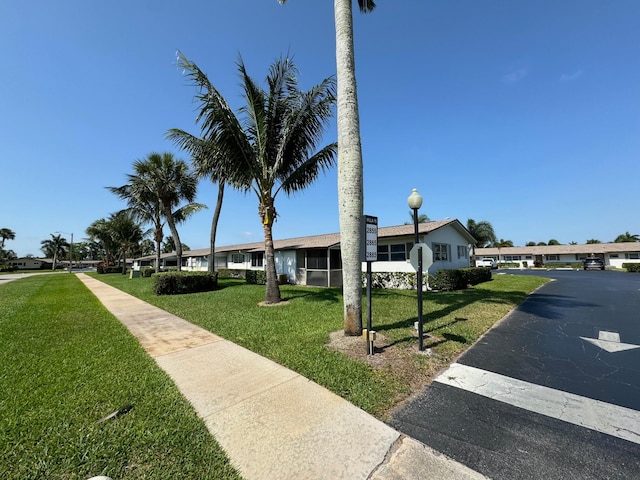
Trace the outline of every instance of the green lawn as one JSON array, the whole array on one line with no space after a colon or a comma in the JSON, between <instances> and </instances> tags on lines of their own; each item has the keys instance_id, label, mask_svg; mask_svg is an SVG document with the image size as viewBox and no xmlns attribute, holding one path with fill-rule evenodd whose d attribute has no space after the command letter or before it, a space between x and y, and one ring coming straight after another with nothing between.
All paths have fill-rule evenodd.
<instances>
[{"instance_id":1,"label":"green lawn","mask_svg":"<svg viewBox=\"0 0 640 480\"><path fill-rule=\"evenodd\" d=\"M240 479L202 422L168 377L143 350L123 326L101 306L74 275L36 275L0 286L0 449L0 478L4 480L51 479L83 479L102 474L118 479L166 479L170 478L225 479ZM127 404L134 406L128 413L102 423L98 420Z\"/></svg>"},{"instance_id":2,"label":"green lawn","mask_svg":"<svg viewBox=\"0 0 640 480\"><path fill-rule=\"evenodd\" d=\"M239 478L218 445L185 399L128 332L72 274L34 276L0 286L0 466L0 479L85 479L102 473L116 479L196 478L209 479ZM412 291L376 290L373 296L373 328L385 336L401 361L382 366L326 348L330 332L342 330L341 290L291 286L282 286L282 296L289 304L265 308L258 305L264 298L264 286L248 285L238 280L221 280L218 291L180 296L154 296L150 279L113 275L95 275L100 279L292 369L321 384L383 420L396 404L426 384L438 370L446 366L531 292L547 280L536 277L503 275L467 291L425 294L425 330L432 335L425 344L432 349L432 356L417 355L413 324L416 319L416 294ZM127 413L101 424L96 421L127 404L134 407Z\"/></svg>"},{"instance_id":3,"label":"green lawn","mask_svg":"<svg viewBox=\"0 0 640 480\"><path fill-rule=\"evenodd\" d=\"M205 293L171 296L153 295L149 278L130 279L125 275L95 275L100 280L110 284L294 370L324 386L363 409L382 418L400 401L430 381L433 375L452 361L531 292L547 281L541 277L501 275L491 281L463 291L425 294L424 309L425 331L433 336L424 344L433 349L430 357L411 354L417 350L417 340L412 326L417 319L416 291L374 290L372 304L373 329L384 335L401 353L401 361L383 368L374 368L367 363L326 348L330 332L342 329L342 302L340 289L291 286L281 286L282 296L289 305L266 307L258 305L264 299L265 287L247 284L238 280L220 280L220 290ZM361 351L366 351L364 340Z\"/></svg>"}]
</instances>

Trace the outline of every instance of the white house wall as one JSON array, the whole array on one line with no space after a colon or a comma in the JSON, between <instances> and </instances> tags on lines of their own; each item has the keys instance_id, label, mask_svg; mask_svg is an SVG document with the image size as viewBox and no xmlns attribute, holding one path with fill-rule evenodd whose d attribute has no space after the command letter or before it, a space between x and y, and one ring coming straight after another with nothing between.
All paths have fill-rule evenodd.
<instances>
[{"instance_id":1,"label":"white house wall","mask_svg":"<svg viewBox=\"0 0 640 480\"><path fill-rule=\"evenodd\" d=\"M438 270L464 268L469 267L469 252L468 243L465 238L458 233L454 228L443 228L425 235L420 235L421 242L426 243L433 251L433 243L448 245L448 260L434 261L433 265L429 268L429 274L435 274ZM382 261L372 262L372 272L416 272L408 258L404 261ZM413 243L414 236L408 237L404 236L391 239L386 238L377 240L379 245L387 245L403 243ZM464 254L462 257L458 258L458 246L462 247ZM366 272L366 262L363 262L362 267Z\"/></svg>"},{"instance_id":2,"label":"white house wall","mask_svg":"<svg viewBox=\"0 0 640 480\"><path fill-rule=\"evenodd\" d=\"M288 282L294 284L296 283L296 251L291 250L287 251L276 251L275 256L276 273L279 275L286 274Z\"/></svg>"}]
</instances>

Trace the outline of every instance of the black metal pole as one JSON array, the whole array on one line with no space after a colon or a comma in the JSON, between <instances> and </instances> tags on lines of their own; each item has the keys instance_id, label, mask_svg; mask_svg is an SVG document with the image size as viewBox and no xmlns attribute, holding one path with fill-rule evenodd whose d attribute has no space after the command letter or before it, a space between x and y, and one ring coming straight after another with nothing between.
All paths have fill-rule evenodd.
<instances>
[{"instance_id":1,"label":"black metal pole","mask_svg":"<svg viewBox=\"0 0 640 480\"><path fill-rule=\"evenodd\" d=\"M418 258L417 281L417 291L418 313L418 329L419 351L424 351L423 338L423 296L422 285L423 281L422 274L423 267L422 260L422 248L418 248ZM420 243L419 240L418 213L418 208L414 208L414 242L416 245Z\"/></svg>"},{"instance_id":2,"label":"black metal pole","mask_svg":"<svg viewBox=\"0 0 640 480\"><path fill-rule=\"evenodd\" d=\"M367 305L367 332L366 336L367 350L368 355L372 355L374 354L370 335L372 330L372 298L371 300L372 286L371 288L372 278L371 263L369 260L367 263L367 285L366 289Z\"/></svg>"}]
</instances>

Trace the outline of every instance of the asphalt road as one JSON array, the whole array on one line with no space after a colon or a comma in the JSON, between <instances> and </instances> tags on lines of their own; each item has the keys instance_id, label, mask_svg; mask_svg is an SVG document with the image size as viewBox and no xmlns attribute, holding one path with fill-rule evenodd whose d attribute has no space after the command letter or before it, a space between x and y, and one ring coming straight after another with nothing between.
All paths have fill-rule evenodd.
<instances>
[{"instance_id":1,"label":"asphalt road","mask_svg":"<svg viewBox=\"0 0 640 480\"><path fill-rule=\"evenodd\" d=\"M514 273L542 275L556 279L530 296L526 301L483 337L449 369L412 401L395 413L390 423L399 430L494 479L623 479L640 478L640 347L640 275L614 271L569 271L535 272L525 271Z\"/></svg>"}]
</instances>

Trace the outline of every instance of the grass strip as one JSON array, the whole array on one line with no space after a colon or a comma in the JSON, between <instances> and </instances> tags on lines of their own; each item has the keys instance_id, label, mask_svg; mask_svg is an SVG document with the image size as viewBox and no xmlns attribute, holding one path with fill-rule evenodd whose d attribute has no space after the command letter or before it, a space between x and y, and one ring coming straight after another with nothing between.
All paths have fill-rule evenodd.
<instances>
[{"instance_id":1,"label":"grass strip","mask_svg":"<svg viewBox=\"0 0 640 480\"><path fill-rule=\"evenodd\" d=\"M0 476L3 480L54 479L84 479L98 475L107 475L118 480L139 479L193 478L237 479L241 478L187 401L181 395L171 380L143 350L120 322L107 312L74 275L36 275L0 286L0 451ZM97 421L126 405L131 406L129 411L101 423Z\"/></svg>"},{"instance_id":2,"label":"grass strip","mask_svg":"<svg viewBox=\"0 0 640 480\"><path fill-rule=\"evenodd\" d=\"M240 280L219 279L220 289L213 292L170 296L154 296L150 277L131 279L127 276L117 275L95 275L101 280L283 365L320 384L372 414L384 420L394 407L430 382L434 375L471 346L479 337L536 289L548 280L541 277L501 275L491 281L463 291L426 293L424 303L424 329L430 336L424 344L432 351L431 356L417 355L417 340L413 326L417 318L416 291L374 290L372 297L372 314L374 329L384 335L395 353L393 361L375 365L375 358L355 358L344 353L326 348L330 333L342 329L342 301L340 289L293 286L281 286L282 296L289 304L269 307L258 305L264 298L264 286L249 285ZM358 351L366 353L366 346L363 340Z\"/></svg>"}]
</instances>

